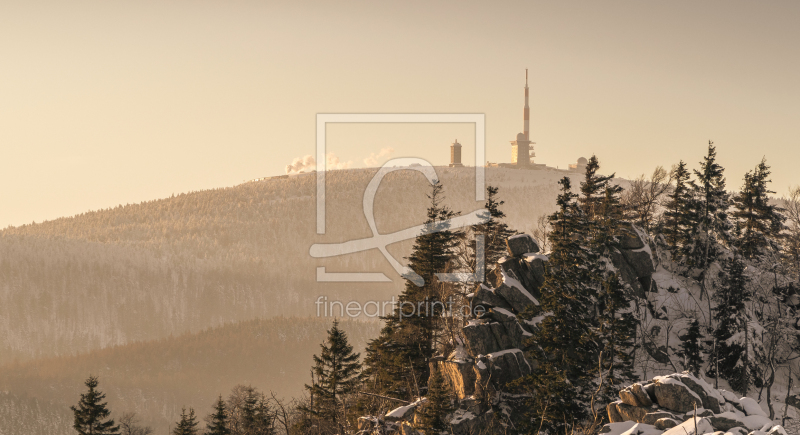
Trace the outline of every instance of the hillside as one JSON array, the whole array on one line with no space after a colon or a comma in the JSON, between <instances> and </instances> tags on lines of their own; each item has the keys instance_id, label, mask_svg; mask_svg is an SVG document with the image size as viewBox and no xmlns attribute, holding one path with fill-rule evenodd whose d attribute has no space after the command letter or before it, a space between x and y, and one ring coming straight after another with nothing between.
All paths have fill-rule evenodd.
<instances>
[{"instance_id":1,"label":"hillside","mask_svg":"<svg viewBox=\"0 0 800 435\"><path fill-rule=\"evenodd\" d=\"M182 406L194 407L201 417L209 412L214 399L220 394L227 396L236 384L251 385L267 393L273 391L280 397L300 396L304 383L309 382L309 370L330 325L330 319L277 317L272 319L248 321L205 330L199 333L182 335L144 343L131 343L76 356L55 358L4 367L0 372L0 435L72 435L72 416L69 406L74 405L85 388L82 382L91 374L99 376L102 391L106 393L113 416L118 417L124 412L134 411L159 433L166 433L168 426L176 420ZM378 325L374 322L345 321L341 324L356 349L364 349L367 340L377 335Z\"/></svg>"},{"instance_id":2,"label":"hillside","mask_svg":"<svg viewBox=\"0 0 800 435\"><path fill-rule=\"evenodd\" d=\"M338 242L371 235L362 210L362 194L376 169L331 171L328 175L326 236L315 235L315 175L306 174L247 183L233 187L189 193L139 204L127 205L0 231L0 364L70 354L190 332L230 322L267 317L316 315L314 302L321 294L332 300L388 300L402 289L397 275L377 252L366 252L335 258L316 260L307 255L310 245L321 242ZM486 183L498 186L511 227L531 233L539 216L553 210L557 179L566 174L562 171L523 171L487 167ZM409 170L392 173L384 180L376 196L375 219L380 232L392 232L424 221L428 187L423 175ZM465 214L484 205L474 201L474 168L436 168L445 187L446 203ZM382 271L396 282L363 284L315 282L315 267L326 266L328 271ZM390 251L399 260L410 252L410 240L390 246Z\"/></svg>"}]
</instances>

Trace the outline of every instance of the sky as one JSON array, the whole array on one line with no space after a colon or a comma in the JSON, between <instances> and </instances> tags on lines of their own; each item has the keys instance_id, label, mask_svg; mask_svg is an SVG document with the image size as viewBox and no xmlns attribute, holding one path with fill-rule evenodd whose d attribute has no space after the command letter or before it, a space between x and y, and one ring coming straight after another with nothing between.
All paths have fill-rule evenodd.
<instances>
[{"instance_id":1,"label":"sky","mask_svg":"<svg viewBox=\"0 0 800 435\"><path fill-rule=\"evenodd\" d=\"M231 186L253 178L282 174L295 159L314 154L316 113L484 113L486 118L486 156L490 162L510 162L510 142L522 128L524 70L529 68L531 138L536 144L536 162L563 168L581 156L598 155L603 171L630 178L684 160L695 169L710 139L715 142L731 188L739 188L743 175L766 156L778 197L800 182L796 168L800 153L800 1L526 1L522 2L322 1L8 1L0 5L0 227L42 221L108 207L166 197L176 193ZM474 127L469 124L346 125L328 128L328 148L341 167L373 166L393 157L422 157L437 165L449 163L449 144L456 139L464 145L465 163L474 164Z\"/></svg>"}]
</instances>

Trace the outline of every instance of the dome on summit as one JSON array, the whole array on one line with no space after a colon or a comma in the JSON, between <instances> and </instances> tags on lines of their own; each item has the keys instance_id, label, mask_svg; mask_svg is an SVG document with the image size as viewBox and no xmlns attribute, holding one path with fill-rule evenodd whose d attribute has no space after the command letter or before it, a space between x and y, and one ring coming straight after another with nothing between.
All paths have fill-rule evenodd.
<instances>
[{"instance_id":1,"label":"dome on summit","mask_svg":"<svg viewBox=\"0 0 800 435\"><path fill-rule=\"evenodd\" d=\"M577 160L577 164L581 165L585 165L588 164L588 160L586 158L582 157L581 157Z\"/></svg>"},{"instance_id":2,"label":"dome on summit","mask_svg":"<svg viewBox=\"0 0 800 435\"><path fill-rule=\"evenodd\" d=\"M518 141L526 141L524 133L518 133L516 139Z\"/></svg>"}]
</instances>

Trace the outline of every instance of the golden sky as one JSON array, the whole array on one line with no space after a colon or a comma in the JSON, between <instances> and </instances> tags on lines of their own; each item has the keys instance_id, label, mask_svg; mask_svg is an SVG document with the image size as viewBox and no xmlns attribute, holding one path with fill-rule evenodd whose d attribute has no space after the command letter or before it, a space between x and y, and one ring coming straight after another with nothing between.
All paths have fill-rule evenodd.
<instances>
[{"instance_id":1,"label":"golden sky","mask_svg":"<svg viewBox=\"0 0 800 435\"><path fill-rule=\"evenodd\" d=\"M797 169L800 154L800 1L614 1L434 2L120 1L2 1L0 5L0 226L15 225L203 189L230 186L251 178L282 174L292 159L315 153L315 113L486 113L487 160L510 161L510 142L522 128L524 69L530 68L531 139L536 142L536 161L563 168L581 156L598 155L605 170L628 178L684 159L696 168L709 139L714 139L731 188L738 187L743 174L765 156L773 169L773 188L781 194L800 182ZM395 149L391 157L423 157L438 165L449 162L449 143L458 138L469 157L473 144L471 125L387 126L348 125L329 130L329 150L353 167L364 167L364 159L386 147Z\"/></svg>"}]
</instances>

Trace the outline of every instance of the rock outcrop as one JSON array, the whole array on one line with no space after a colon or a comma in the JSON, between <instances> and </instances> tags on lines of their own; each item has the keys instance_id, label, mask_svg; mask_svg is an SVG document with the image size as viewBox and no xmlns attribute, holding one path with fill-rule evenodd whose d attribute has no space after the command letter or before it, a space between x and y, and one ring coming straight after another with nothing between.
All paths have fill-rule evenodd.
<instances>
[{"instance_id":1,"label":"rock outcrop","mask_svg":"<svg viewBox=\"0 0 800 435\"><path fill-rule=\"evenodd\" d=\"M436 357L429 362L442 373L457 402L455 411L449 416L452 435L483 433L509 433L506 420L516 412L522 415L525 407L524 399L508 393L509 383L533 372L538 364L526 358L526 350L535 345L529 341L542 318L523 320L519 316L530 307L539 303L548 257L539 253L539 247L529 235L517 235L507 241L509 255L501 260L487 276L487 283L479 285L468 297L473 315L461 331L463 340L451 355ZM686 372L654 377L650 382L635 383L619 391L620 400L607 405L609 423L600 432L612 435L632 434L647 435L700 435L712 433L738 435L783 435L783 428L773 425L755 401L712 388L703 380ZM633 225L623 226L619 250L611 255L611 261L629 292L642 301L653 318L668 321L667 311L649 305L648 292L662 291L655 284L653 275L657 265L651 252L651 243L640 229ZM386 415L359 420L360 435L421 434L413 428L422 400L390 411ZM657 363L666 365L671 362L667 349L645 340L644 350Z\"/></svg>"},{"instance_id":2,"label":"rock outcrop","mask_svg":"<svg viewBox=\"0 0 800 435\"><path fill-rule=\"evenodd\" d=\"M639 433L671 435L696 435L717 433L721 435L727 433L738 435L769 433L783 433L783 428L770 420L755 400L747 397L738 399L732 394L722 390L716 390L703 380L687 372L652 378L652 383L643 386L637 383L622 389L619 393L621 399L606 406L610 423L602 429L600 433L621 434L635 427ZM646 402L644 395L652 403L648 406L643 406ZM653 395L648 393L652 385ZM723 412L724 408L733 410Z\"/></svg>"}]
</instances>

